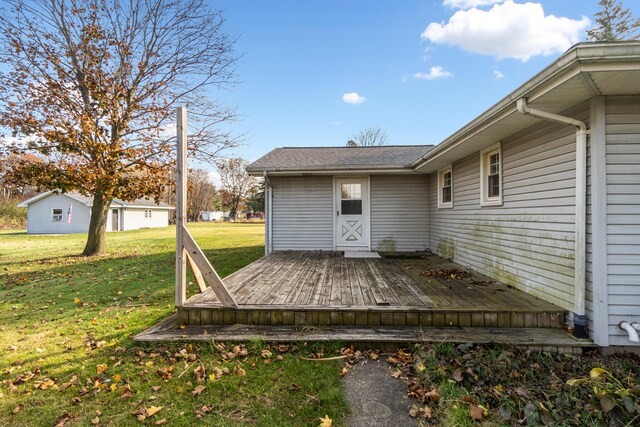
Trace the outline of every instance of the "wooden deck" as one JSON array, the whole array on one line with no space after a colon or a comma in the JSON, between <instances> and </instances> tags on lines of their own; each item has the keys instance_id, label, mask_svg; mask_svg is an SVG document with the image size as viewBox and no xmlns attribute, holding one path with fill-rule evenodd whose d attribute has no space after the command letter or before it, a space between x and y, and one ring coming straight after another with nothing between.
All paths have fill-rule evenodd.
<instances>
[{"instance_id":1,"label":"wooden deck","mask_svg":"<svg viewBox=\"0 0 640 427\"><path fill-rule=\"evenodd\" d=\"M432 254L403 254L377 259L344 258L340 252L301 251L276 253L262 258L224 279L225 285L239 306L235 309L224 308L210 289L191 297L178 310L179 322L193 325L222 325L238 324L283 326L290 325L431 326L490 327L563 327L565 311L554 305L492 280Z\"/></svg>"}]
</instances>

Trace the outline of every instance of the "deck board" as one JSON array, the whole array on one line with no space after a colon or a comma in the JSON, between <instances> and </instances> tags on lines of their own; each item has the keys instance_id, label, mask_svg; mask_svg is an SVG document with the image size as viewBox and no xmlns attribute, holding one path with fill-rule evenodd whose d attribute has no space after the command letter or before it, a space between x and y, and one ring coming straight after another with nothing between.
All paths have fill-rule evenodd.
<instances>
[{"instance_id":1,"label":"deck board","mask_svg":"<svg viewBox=\"0 0 640 427\"><path fill-rule=\"evenodd\" d=\"M320 251L292 251L275 253L262 258L224 279L225 284L240 306L303 307L349 307L360 308L393 307L437 310L498 310L550 312L562 311L559 307L498 282L431 254L424 254L418 259L372 259L344 258L340 253ZM220 303L210 289L193 296L185 302L184 307L221 307ZM428 277L421 273L436 269L465 271L473 273L469 279L449 279L445 277Z\"/></svg>"}]
</instances>

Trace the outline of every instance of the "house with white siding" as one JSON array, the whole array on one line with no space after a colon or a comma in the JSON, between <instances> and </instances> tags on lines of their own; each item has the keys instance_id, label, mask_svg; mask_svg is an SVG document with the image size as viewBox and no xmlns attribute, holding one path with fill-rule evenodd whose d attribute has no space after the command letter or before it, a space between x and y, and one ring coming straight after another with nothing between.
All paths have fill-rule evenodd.
<instances>
[{"instance_id":1,"label":"house with white siding","mask_svg":"<svg viewBox=\"0 0 640 427\"><path fill-rule=\"evenodd\" d=\"M435 146L328 147L277 148L249 166L248 172L266 179L266 253L291 250L348 251L430 251L569 311L569 320L578 331L584 330L597 345L639 345L629 341L629 333L619 326L620 322L640 322L640 42L582 43L571 48L557 60L458 131Z\"/></svg>"},{"instance_id":2,"label":"house with white siding","mask_svg":"<svg viewBox=\"0 0 640 427\"><path fill-rule=\"evenodd\" d=\"M27 207L27 234L63 234L84 233L88 232L91 215L91 209L93 202L93 198L72 192L68 193L62 193L54 191L48 191L35 196L19 204L18 207ZM153 200L141 199L130 202L114 199L110 206L109 218L106 225L106 231L119 231L149 228L166 227L169 223L169 211L175 208L162 203L156 204Z\"/></svg>"}]
</instances>

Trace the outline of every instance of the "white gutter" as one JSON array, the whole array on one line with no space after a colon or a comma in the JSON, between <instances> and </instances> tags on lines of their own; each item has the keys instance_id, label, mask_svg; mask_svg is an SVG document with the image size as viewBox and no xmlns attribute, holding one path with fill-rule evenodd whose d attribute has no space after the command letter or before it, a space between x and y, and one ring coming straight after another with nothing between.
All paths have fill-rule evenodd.
<instances>
[{"instance_id":1,"label":"white gutter","mask_svg":"<svg viewBox=\"0 0 640 427\"><path fill-rule=\"evenodd\" d=\"M574 296L574 321L577 325L586 327L585 306L585 274L586 230L586 168L587 136L589 132L584 122L568 117L533 109L528 107L526 98L520 98L517 102L517 108L520 113L533 116L541 119L577 127L576 128L576 177L575 192L576 196L575 203L575 247Z\"/></svg>"}]
</instances>

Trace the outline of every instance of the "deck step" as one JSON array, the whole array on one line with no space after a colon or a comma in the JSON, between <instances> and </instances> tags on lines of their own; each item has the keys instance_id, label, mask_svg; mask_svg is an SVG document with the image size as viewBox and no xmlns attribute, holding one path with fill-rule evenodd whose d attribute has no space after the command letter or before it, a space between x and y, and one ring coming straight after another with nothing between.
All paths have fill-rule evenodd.
<instances>
[{"instance_id":1,"label":"deck step","mask_svg":"<svg viewBox=\"0 0 640 427\"><path fill-rule=\"evenodd\" d=\"M217 307L178 307L178 318L182 325L233 325L238 324L268 326L367 326L372 327L385 326L459 327L542 328L565 328L565 311L546 311L538 309L499 310L483 309L436 309L400 306L355 307L267 306L241 306L236 309Z\"/></svg>"},{"instance_id":2,"label":"deck step","mask_svg":"<svg viewBox=\"0 0 640 427\"><path fill-rule=\"evenodd\" d=\"M134 337L135 341L170 341L193 340L247 341L257 337L266 341L290 342L307 341L344 341L348 343L381 343L448 342L459 343L472 342L478 344L506 344L527 347L544 351L579 352L582 348L595 346L591 340L577 339L564 330L548 328L450 327L420 327L398 326L362 327L352 326L312 327L248 325L180 325L175 314Z\"/></svg>"}]
</instances>

